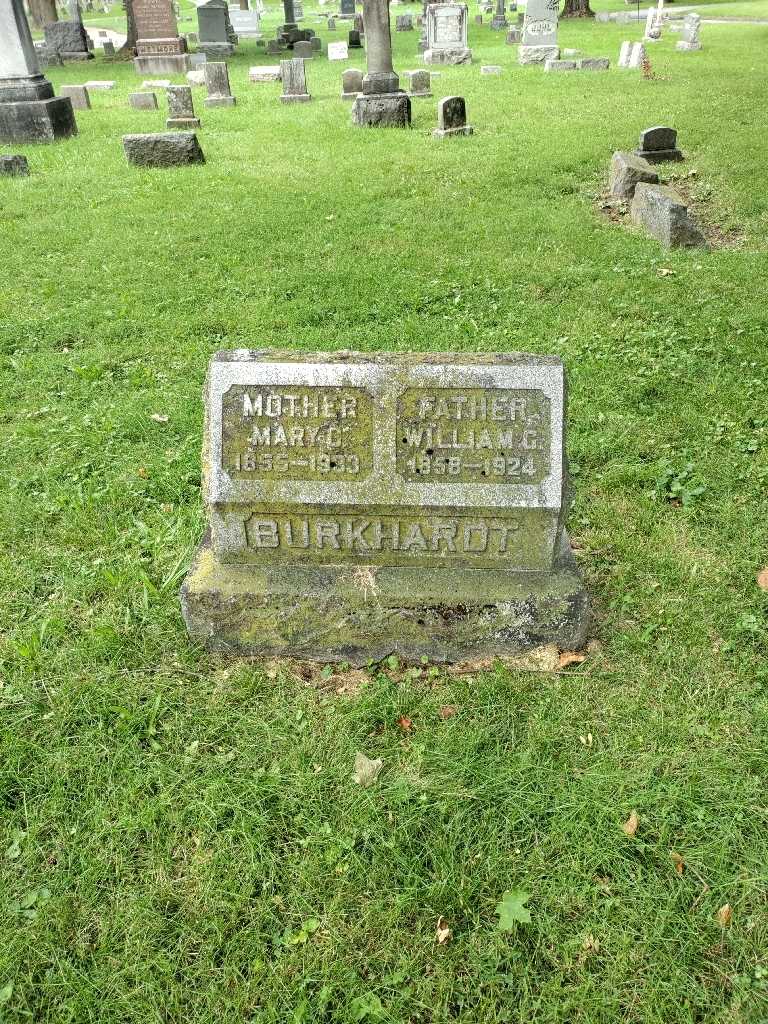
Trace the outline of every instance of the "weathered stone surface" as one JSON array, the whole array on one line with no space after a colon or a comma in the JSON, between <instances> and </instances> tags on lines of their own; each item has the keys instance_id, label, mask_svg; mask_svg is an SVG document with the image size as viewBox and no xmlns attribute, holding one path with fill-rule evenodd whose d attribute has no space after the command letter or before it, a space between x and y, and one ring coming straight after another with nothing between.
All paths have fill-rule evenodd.
<instances>
[{"instance_id":1,"label":"weathered stone surface","mask_svg":"<svg viewBox=\"0 0 768 1024\"><path fill-rule=\"evenodd\" d=\"M204 67L199 68L194 68L186 73L186 80L193 86L205 86L205 74Z\"/></svg>"},{"instance_id":2,"label":"weathered stone surface","mask_svg":"<svg viewBox=\"0 0 768 1024\"><path fill-rule=\"evenodd\" d=\"M204 68L205 83L208 95L204 101L206 107L234 106L237 100L231 93L227 64L223 62L207 62Z\"/></svg>"},{"instance_id":3,"label":"weathered stone surface","mask_svg":"<svg viewBox=\"0 0 768 1024\"><path fill-rule=\"evenodd\" d=\"M280 63L283 92L280 98L282 102L307 102L311 100L311 95L307 92L305 63L303 59L282 60Z\"/></svg>"},{"instance_id":4,"label":"weathered stone surface","mask_svg":"<svg viewBox=\"0 0 768 1024\"><path fill-rule=\"evenodd\" d=\"M180 128L199 127L200 121L195 115L191 88L187 86L169 86L166 91L169 116L165 123L167 128Z\"/></svg>"},{"instance_id":5,"label":"weathered stone surface","mask_svg":"<svg viewBox=\"0 0 768 1024\"><path fill-rule=\"evenodd\" d=\"M480 71L481 75L501 75L503 71L502 67L498 65L485 65L480 67Z\"/></svg>"},{"instance_id":6,"label":"weathered stone surface","mask_svg":"<svg viewBox=\"0 0 768 1024\"><path fill-rule=\"evenodd\" d=\"M632 49L632 43L629 41L623 41L620 47L620 51L617 66L623 68L629 68L629 62Z\"/></svg>"},{"instance_id":7,"label":"weathered stone surface","mask_svg":"<svg viewBox=\"0 0 768 1024\"><path fill-rule=\"evenodd\" d=\"M302 59L309 60L313 59L313 51L310 41L297 41L293 47L293 55L295 59Z\"/></svg>"},{"instance_id":8,"label":"weathered stone surface","mask_svg":"<svg viewBox=\"0 0 768 1024\"><path fill-rule=\"evenodd\" d=\"M617 151L612 156L609 181L609 192L613 197L628 199L634 196L636 185L641 182L659 183L659 175L648 162L633 153Z\"/></svg>"},{"instance_id":9,"label":"weathered stone surface","mask_svg":"<svg viewBox=\"0 0 768 1024\"><path fill-rule=\"evenodd\" d=\"M567 72L576 70L576 61L570 60L550 59L545 60L544 69L545 72Z\"/></svg>"},{"instance_id":10,"label":"weathered stone surface","mask_svg":"<svg viewBox=\"0 0 768 1024\"><path fill-rule=\"evenodd\" d=\"M683 25L683 39L676 43L676 50L683 51L696 51L702 49L699 37L701 24L701 17L694 12L686 14Z\"/></svg>"},{"instance_id":11,"label":"weathered stone surface","mask_svg":"<svg viewBox=\"0 0 768 1024\"><path fill-rule=\"evenodd\" d=\"M520 65L545 64L548 59L557 60L559 56L559 50L557 46L547 46L521 45L518 50L518 61Z\"/></svg>"},{"instance_id":12,"label":"weathered stone surface","mask_svg":"<svg viewBox=\"0 0 768 1024\"><path fill-rule=\"evenodd\" d=\"M281 73L279 65L264 65L262 66L254 66L249 69L249 80L252 82L272 82L281 80Z\"/></svg>"},{"instance_id":13,"label":"weathered stone surface","mask_svg":"<svg viewBox=\"0 0 768 1024\"><path fill-rule=\"evenodd\" d=\"M375 355L338 352L316 355L240 351L219 354L211 360L205 391L206 419L203 458L204 493L210 528L182 588L182 608L189 633L213 649L252 654L279 654L358 663L396 653L408 659L454 660L514 652L549 642L568 648L582 646L588 626L588 602L563 528L568 501L563 430L565 391L562 363L555 358L520 355Z\"/></svg>"},{"instance_id":14,"label":"weathered stone surface","mask_svg":"<svg viewBox=\"0 0 768 1024\"><path fill-rule=\"evenodd\" d=\"M88 90L84 85L65 85L60 86L60 95L69 98L72 105L73 109L80 110L90 109L91 105Z\"/></svg>"},{"instance_id":15,"label":"weathered stone surface","mask_svg":"<svg viewBox=\"0 0 768 1024\"><path fill-rule=\"evenodd\" d=\"M123 146L129 164L147 167L166 167L191 164L201 164L206 162L195 132L171 132L171 133L131 134L123 136Z\"/></svg>"},{"instance_id":16,"label":"weathered stone surface","mask_svg":"<svg viewBox=\"0 0 768 1024\"><path fill-rule=\"evenodd\" d=\"M115 55L115 47L113 42L109 40L105 40L102 45L104 57L111 57Z\"/></svg>"},{"instance_id":17,"label":"weathered stone surface","mask_svg":"<svg viewBox=\"0 0 768 1024\"><path fill-rule=\"evenodd\" d=\"M468 45L468 10L465 3L428 3L425 10L426 16L424 62L429 64L459 65L472 62L472 52Z\"/></svg>"},{"instance_id":18,"label":"weathered stone surface","mask_svg":"<svg viewBox=\"0 0 768 1024\"><path fill-rule=\"evenodd\" d=\"M519 44L521 36L521 30L517 27L513 27L508 29L506 36L506 41L507 45L515 45Z\"/></svg>"},{"instance_id":19,"label":"weathered stone surface","mask_svg":"<svg viewBox=\"0 0 768 1024\"><path fill-rule=\"evenodd\" d=\"M656 163L668 161L679 161L683 159L683 154L677 147L677 133L675 129L664 126L657 126L646 129L641 133L637 155L652 163Z\"/></svg>"},{"instance_id":20,"label":"weathered stone surface","mask_svg":"<svg viewBox=\"0 0 768 1024\"><path fill-rule=\"evenodd\" d=\"M604 71L609 70L610 64L609 58L580 58L577 62L577 70L586 71Z\"/></svg>"},{"instance_id":21,"label":"weathered stone surface","mask_svg":"<svg viewBox=\"0 0 768 1024\"><path fill-rule=\"evenodd\" d=\"M641 68L646 57L646 53L645 48L641 42L632 44L628 65L629 69L637 69Z\"/></svg>"},{"instance_id":22,"label":"weathered stone surface","mask_svg":"<svg viewBox=\"0 0 768 1024\"><path fill-rule=\"evenodd\" d=\"M27 158L22 155L4 155L0 154L0 176L29 176L29 168Z\"/></svg>"},{"instance_id":23,"label":"weathered stone surface","mask_svg":"<svg viewBox=\"0 0 768 1024\"><path fill-rule=\"evenodd\" d=\"M413 18L409 13L404 15L398 15L396 18L396 31L400 32L407 31L412 31L414 27L413 22Z\"/></svg>"},{"instance_id":24,"label":"weathered stone surface","mask_svg":"<svg viewBox=\"0 0 768 1024\"><path fill-rule=\"evenodd\" d=\"M184 74L189 68L186 40L179 35L172 0L134 0L132 7L137 31L137 55L134 59L134 66L137 72L143 74Z\"/></svg>"},{"instance_id":25,"label":"weathered stone surface","mask_svg":"<svg viewBox=\"0 0 768 1024\"><path fill-rule=\"evenodd\" d=\"M403 76L407 83L407 93L412 98L426 98L431 97L431 76L429 71L420 69L404 71Z\"/></svg>"},{"instance_id":26,"label":"weathered stone surface","mask_svg":"<svg viewBox=\"0 0 768 1024\"><path fill-rule=\"evenodd\" d=\"M346 69L342 74L342 99L354 100L358 93L362 91L363 72L358 69Z\"/></svg>"},{"instance_id":27,"label":"weathered stone surface","mask_svg":"<svg viewBox=\"0 0 768 1024\"><path fill-rule=\"evenodd\" d=\"M467 136L473 134L473 128L466 123L466 103L464 98L459 96L452 96L441 99L438 104L438 127L433 132L434 138L444 138L454 136Z\"/></svg>"},{"instance_id":28,"label":"weathered stone surface","mask_svg":"<svg viewBox=\"0 0 768 1024\"><path fill-rule=\"evenodd\" d=\"M411 104L409 96L401 91L396 93L358 94L355 98L352 110L352 124L363 127L409 127L411 123Z\"/></svg>"},{"instance_id":29,"label":"weathered stone surface","mask_svg":"<svg viewBox=\"0 0 768 1024\"><path fill-rule=\"evenodd\" d=\"M116 84L114 80L90 80L85 82L85 87L90 90L95 91L108 91L114 89Z\"/></svg>"},{"instance_id":30,"label":"weathered stone surface","mask_svg":"<svg viewBox=\"0 0 768 1024\"><path fill-rule=\"evenodd\" d=\"M631 206L632 221L642 227L666 248L689 247L706 247L706 241L700 229L690 215L683 199L675 190L668 186L641 182L637 184Z\"/></svg>"},{"instance_id":31,"label":"weathered stone surface","mask_svg":"<svg viewBox=\"0 0 768 1024\"><path fill-rule=\"evenodd\" d=\"M557 47L558 5L550 0L527 0L523 24L522 41L523 47Z\"/></svg>"},{"instance_id":32,"label":"weathered stone surface","mask_svg":"<svg viewBox=\"0 0 768 1024\"><path fill-rule=\"evenodd\" d=\"M87 35L81 22L69 21L60 21L47 24L44 28L46 50L49 54L57 56L65 61L93 60L93 54L89 52Z\"/></svg>"},{"instance_id":33,"label":"weathered stone surface","mask_svg":"<svg viewBox=\"0 0 768 1024\"><path fill-rule=\"evenodd\" d=\"M136 109L151 110L158 108L157 95L153 92L141 92L129 94L128 101L130 106Z\"/></svg>"},{"instance_id":34,"label":"weathered stone surface","mask_svg":"<svg viewBox=\"0 0 768 1024\"><path fill-rule=\"evenodd\" d=\"M19 143L47 143L57 141L78 134L72 106L68 97L52 97L40 100L12 102L0 102L0 143L8 144Z\"/></svg>"}]
</instances>

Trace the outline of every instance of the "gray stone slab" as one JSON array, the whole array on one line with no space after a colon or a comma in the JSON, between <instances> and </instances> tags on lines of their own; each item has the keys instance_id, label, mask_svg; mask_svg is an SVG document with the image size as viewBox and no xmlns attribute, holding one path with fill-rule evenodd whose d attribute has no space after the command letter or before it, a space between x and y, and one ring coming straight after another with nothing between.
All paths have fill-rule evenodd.
<instances>
[{"instance_id":1,"label":"gray stone slab","mask_svg":"<svg viewBox=\"0 0 768 1024\"><path fill-rule=\"evenodd\" d=\"M586 71L607 71L610 67L610 59L604 58L582 58L577 61L577 70Z\"/></svg>"},{"instance_id":2,"label":"gray stone slab","mask_svg":"<svg viewBox=\"0 0 768 1024\"><path fill-rule=\"evenodd\" d=\"M0 102L0 143L8 144L21 143L48 143L57 141L78 134L71 101L66 97L51 97L46 99L14 102Z\"/></svg>"},{"instance_id":3,"label":"gray stone slab","mask_svg":"<svg viewBox=\"0 0 768 1024\"><path fill-rule=\"evenodd\" d=\"M305 64L304 59L296 59L280 61L281 76L283 92L280 98L283 103L296 102L307 102L311 100L311 96L307 90Z\"/></svg>"},{"instance_id":4,"label":"gray stone slab","mask_svg":"<svg viewBox=\"0 0 768 1024\"><path fill-rule=\"evenodd\" d=\"M544 72L571 72L576 70L576 62L572 60L546 59L544 66Z\"/></svg>"},{"instance_id":5,"label":"gray stone slab","mask_svg":"<svg viewBox=\"0 0 768 1024\"><path fill-rule=\"evenodd\" d=\"M91 104L88 89L83 85L71 85L63 84L59 90L59 94L69 98L72 104L73 109L78 110L85 110L91 108Z\"/></svg>"},{"instance_id":6,"label":"gray stone slab","mask_svg":"<svg viewBox=\"0 0 768 1024\"><path fill-rule=\"evenodd\" d=\"M204 73L207 96L204 102L206 107L213 107L234 106L237 100L231 93L227 64L223 62L207 62L204 68Z\"/></svg>"},{"instance_id":7,"label":"gray stone slab","mask_svg":"<svg viewBox=\"0 0 768 1024\"><path fill-rule=\"evenodd\" d=\"M650 163L633 153L617 151L613 155L611 163L609 181L609 194L615 198L629 199L633 197L638 183L643 182L655 184L659 182L659 176Z\"/></svg>"},{"instance_id":8,"label":"gray stone slab","mask_svg":"<svg viewBox=\"0 0 768 1024\"><path fill-rule=\"evenodd\" d=\"M190 634L215 649L361 661L392 653L445 660L521 649L547 642L580 647L588 626L588 602L563 530L569 491L565 474L564 373L559 359L513 353L484 355L257 352L223 352L212 358L206 382L203 475L209 530L182 589L182 608Z\"/></svg>"},{"instance_id":9,"label":"gray stone slab","mask_svg":"<svg viewBox=\"0 0 768 1024\"><path fill-rule=\"evenodd\" d=\"M693 247L706 247L707 243L700 229L691 216L683 199L674 189L668 186L640 182L636 186L631 206L632 221L643 228L666 248Z\"/></svg>"},{"instance_id":10,"label":"gray stone slab","mask_svg":"<svg viewBox=\"0 0 768 1024\"><path fill-rule=\"evenodd\" d=\"M540 45L521 45L518 49L518 61L520 65L532 65L537 64L544 65L547 60L557 60L559 56L559 48L556 46Z\"/></svg>"},{"instance_id":11,"label":"gray stone slab","mask_svg":"<svg viewBox=\"0 0 768 1024\"><path fill-rule=\"evenodd\" d=\"M272 82L281 80L281 73L279 65L263 65L261 66L254 66L249 69L249 80L252 82Z\"/></svg>"},{"instance_id":12,"label":"gray stone slab","mask_svg":"<svg viewBox=\"0 0 768 1024\"><path fill-rule=\"evenodd\" d=\"M145 167L167 167L192 164L201 164L206 162L195 132L169 132L169 133L131 134L123 136L123 147L129 164Z\"/></svg>"},{"instance_id":13,"label":"gray stone slab","mask_svg":"<svg viewBox=\"0 0 768 1024\"><path fill-rule=\"evenodd\" d=\"M403 92L394 93L358 94L355 98L352 109L352 123L361 127L410 127L411 121L411 104L410 97Z\"/></svg>"},{"instance_id":14,"label":"gray stone slab","mask_svg":"<svg viewBox=\"0 0 768 1024\"><path fill-rule=\"evenodd\" d=\"M0 154L0 176L29 176L29 168L27 158L22 155L6 155Z\"/></svg>"},{"instance_id":15,"label":"gray stone slab","mask_svg":"<svg viewBox=\"0 0 768 1024\"><path fill-rule=\"evenodd\" d=\"M157 95L153 92L141 92L129 94L128 100L129 106L135 109L150 110L158 109Z\"/></svg>"}]
</instances>

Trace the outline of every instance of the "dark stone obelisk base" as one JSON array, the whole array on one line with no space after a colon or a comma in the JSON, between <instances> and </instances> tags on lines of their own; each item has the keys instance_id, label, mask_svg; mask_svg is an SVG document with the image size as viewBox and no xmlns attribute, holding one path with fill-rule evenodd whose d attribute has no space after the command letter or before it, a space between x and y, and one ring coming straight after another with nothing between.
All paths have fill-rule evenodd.
<instances>
[{"instance_id":1,"label":"dark stone obelisk base","mask_svg":"<svg viewBox=\"0 0 768 1024\"><path fill-rule=\"evenodd\" d=\"M362 91L354 101L351 114L353 124L360 126L376 126L409 127L411 123L411 100L399 87L399 77L393 68L388 0L366 0L364 11L367 45L367 72L362 79Z\"/></svg>"},{"instance_id":2,"label":"dark stone obelisk base","mask_svg":"<svg viewBox=\"0 0 768 1024\"><path fill-rule=\"evenodd\" d=\"M451 662L515 654L551 643L564 650L580 649L587 639L590 619L588 596L564 532L559 559L547 572L522 572L408 568L403 566L378 568L375 575L375 597L361 587L348 567L328 566L306 567L293 566L259 567L221 563L215 556L207 536L200 546L181 590L182 612L190 636L212 650L243 656L279 656L363 665L395 654L408 661Z\"/></svg>"},{"instance_id":3,"label":"dark stone obelisk base","mask_svg":"<svg viewBox=\"0 0 768 1024\"><path fill-rule=\"evenodd\" d=\"M373 127L377 126L402 127L406 128L411 126L411 101L407 94L403 92L390 93L358 94L354 101L352 109L352 120L355 125Z\"/></svg>"},{"instance_id":4,"label":"dark stone obelisk base","mask_svg":"<svg viewBox=\"0 0 768 1024\"><path fill-rule=\"evenodd\" d=\"M0 79L0 143L48 143L69 137L77 133L77 129L72 105L69 97L55 97L52 85L43 75L37 74L28 78Z\"/></svg>"}]
</instances>

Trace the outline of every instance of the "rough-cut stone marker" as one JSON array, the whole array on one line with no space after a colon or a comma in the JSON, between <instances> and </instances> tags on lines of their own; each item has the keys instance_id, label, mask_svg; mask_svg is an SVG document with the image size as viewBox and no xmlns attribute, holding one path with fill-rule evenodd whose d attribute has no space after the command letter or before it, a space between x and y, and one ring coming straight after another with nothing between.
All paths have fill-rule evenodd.
<instances>
[{"instance_id":1,"label":"rough-cut stone marker","mask_svg":"<svg viewBox=\"0 0 768 1024\"><path fill-rule=\"evenodd\" d=\"M502 67L498 65L484 65L486 66L481 66L480 71L481 75L501 75L503 71Z\"/></svg>"},{"instance_id":2,"label":"rough-cut stone marker","mask_svg":"<svg viewBox=\"0 0 768 1024\"><path fill-rule=\"evenodd\" d=\"M431 87L431 77L430 72L422 69L403 71L403 76L407 81L407 93L412 98L427 98L432 96Z\"/></svg>"},{"instance_id":3,"label":"rough-cut stone marker","mask_svg":"<svg viewBox=\"0 0 768 1024\"><path fill-rule=\"evenodd\" d=\"M426 23L425 32L426 49L422 55L426 64L458 65L472 62L472 52L468 45L468 12L467 5L463 3L427 3L425 10Z\"/></svg>"},{"instance_id":4,"label":"rough-cut stone marker","mask_svg":"<svg viewBox=\"0 0 768 1024\"><path fill-rule=\"evenodd\" d=\"M142 92L129 94L128 100L129 104L132 108L146 110L158 109L158 102L155 92Z\"/></svg>"},{"instance_id":5,"label":"rough-cut stone marker","mask_svg":"<svg viewBox=\"0 0 768 1024\"><path fill-rule=\"evenodd\" d=\"M559 56L559 49L557 43L558 7L549 0L527 0L521 42L518 52L518 60L521 65L543 64L550 59L556 60Z\"/></svg>"},{"instance_id":6,"label":"rough-cut stone marker","mask_svg":"<svg viewBox=\"0 0 768 1024\"><path fill-rule=\"evenodd\" d=\"M700 229L690 215L683 199L675 190L668 186L641 182L637 184L631 206L631 217L633 222L641 226L666 248L689 247L706 247L707 243Z\"/></svg>"},{"instance_id":7,"label":"rough-cut stone marker","mask_svg":"<svg viewBox=\"0 0 768 1024\"><path fill-rule=\"evenodd\" d=\"M167 167L181 165L206 163L195 132L180 132L145 134L131 134L123 136L123 146L129 164L148 167Z\"/></svg>"},{"instance_id":8,"label":"rough-cut stone marker","mask_svg":"<svg viewBox=\"0 0 768 1024\"><path fill-rule=\"evenodd\" d=\"M29 168L27 158L22 155L4 155L0 154L0 176L29 176Z\"/></svg>"},{"instance_id":9,"label":"rough-cut stone marker","mask_svg":"<svg viewBox=\"0 0 768 1024\"><path fill-rule=\"evenodd\" d=\"M141 74L156 74L160 73L183 74L189 69L189 59L186 40L179 35L172 0L133 0L132 8L137 31L136 56L134 60L135 70Z\"/></svg>"},{"instance_id":10,"label":"rough-cut stone marker","mask_svg":"<svg viewBox=\"0 0 768 1024\"><path fill-rule=\"evenodd\" d=\"M166 92L169 116L166 122L166 128L188 128L200 126L200 120L195 115L191 88L187 86L169 86Z\"/></svg>"},{"instance_id":11,"label":"rough-cut stone marker","mask_svg":"<svg viewBox=\"0 0 768 1024\"><path fill-rule=\"evenodd\" d=\"M205 107L220 107L225 106L230 107L235 105L236 99L231 93L227 64L223 62L207 62L204 68L205 83L207 91L207 96L204 101Z\"/></svg>"},{"instance_id":12,"label":"rough-cut stone marker","mask_svg":"<svg viewBox=\"0 0 768 1024\"><path fill-rule=\"evenodd\" d=\"M310 41L297 41L293 47L293 55L295 59L302 59L309 60L313 59L313 51Z\"/></svg>"},{"instance_id":13,"label":"rough-cut stone marker","mask_svg":"<svg viewBox=\"0 0 768 1024\"><path fill-rule=\"evenodd\" d=\"M651 163L657 163L667 161L683 161L683 154L677 147L677 133L675 129L664 126L656 126L645 130L640 134L639 147L635 154Z\"/></svg>"},{"instance_id":14,"label":"rough-cut stone marker","mask_svg":"<svg viewBox=\"0 0 768 1024\"><path fill-rule=\"evenodd\" d=\"M77 130L71 101L66 97L54 97L53 86L41 73L22 0L0 0L0 144L51 142L76 134Z\"/></svg>"},{"instance_id":15,"label":"rough-cut stone marker","mask_svg":"<svg viewBox=\"0 0 768 1024\"><path fill-rule=\"evenodd\" d=\"M659 183L659 176L650 163L633 153L617 151L612 155L609 180L609 192L612 197L628 199L633 196L638 182Z\"/></svg>"},{"instance_id":16,"label":"rough-cut stone marker","mask_svg":"<svg viewBox=\"0 0 768 1024\"><path fill-rule=\"evenodd\" d=\"M78 110L91 109L91 104L88 89L83 85L71 85L62 85L60 88L60 95L69 98L72 104L73 109Z\"/></svg>"},{"instance_id":17,"label":"rough-cut stone marker","mask_svg":"<svg viewBox=\"0 0 768 1024\"><path fill-rule=\"evenodd\" d=\"M610 62L609 58L581 58L576 61L577 70L588 71L605 71L610 69Z\"/></svg>"},{"instance_id":18,"label":"rough-cut stone marker","mask_svg":"<svg viewBox=\"0 0 768 1024\"><path fill-rule=\"evenodd\" d=\"M576 62L572 60L568 60L554 59L550 58L545 61L544 66L544 72L568 72L576 70Z\"/></svg>"},{"instance_id":19,"label":"rough-cut stone marker","mask_svg":"<svg viewBox=\"0 0 768 1024\"><path fill-rule=\"evenodd\" d=\"M88 37L81 21L60 21L44 25L45 46L47 54L58 58L64 62L74 62L94 59L94 55L90 52L88 44Z\"/></svg>"},{"instance_id":20,"label":"rough-cut stone marker","mask_svg":"<svg viewBox=\"0 0 768 1024\"><path fill-rule=\"evenodd\" d=\"M311 100L311 95L307 92L305 65L303 58L280 61L281 76L283 92L280 98L283 103L296 102L307 102Z\"/></svg>"},{"instance_id":21,"label":"rough-cut stone marker","mask_svg":"<svg viewBox=\"0 0 768 1024\"><path fill-rule=\"evenodd\" d=\"M459 96L452 96L441 99L438 104L438 128L433 131L433 135L436 139L462 135L467 136L473 134L473 127L466 124L466 103L464 98Z\"/></svg>"},{"instance_id":22,"label":"rough-cut stone marker","mask_svg":"<svg viewBox=\"0 0 768 1024\"><path fill-rule=\"evenodd\" d=\"M262 66L254 66L249 69L249 80L252 82L272 82L281 80L281 73L279 65L264 65Z\"/></svg>"},{"instance_id":23,"label":"rough-cut stone marker","mask_svg":"<svg viewBox=\"0 0 768 1024\"><path fill-rule=\"evenodd\" d=\"M588 627L588 601L564 527L570 497L566 471L564 369L558 358L521 354L394 354L239 351L218 353L211 361L205 388L206 421L203 454L204 499L210 527L181 589L182 609L190 635L210 648L239 655L280 655L362 664L394 653L407 660L443 661L502 655L548 643L570 650L583 645Z\"/></svg>"},{"instance_id":24,"label":"rough-cut stone marker","mask_svg":"<svg viewBox=\"0 0 768 1024\"><path fill-rule=\"evenodd\" d=\"M342 88L341 99L353 101L362 90L363 73L358 69L346 69L342 74Z\"/></svg>"}]
</instances>

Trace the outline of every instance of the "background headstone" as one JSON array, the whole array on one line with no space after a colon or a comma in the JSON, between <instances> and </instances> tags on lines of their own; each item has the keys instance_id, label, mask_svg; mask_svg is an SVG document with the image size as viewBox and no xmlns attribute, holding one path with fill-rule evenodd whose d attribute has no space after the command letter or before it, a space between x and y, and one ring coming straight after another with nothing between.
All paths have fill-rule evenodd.
<instances>
[{"instance_id":1,"label":"background headstone","mask_svg":"<svg viewBox=\"0 0 768 1024\"><path fill-rule=\"evenodd\" d=\"M433 136L437 138L443 138L460 135L467 136L473 134L473 128L467 124L466 106L465 98L458 96L452 96L441 99L438 104L438 127L433 132Z\"/></svg>"},{"instance_id":2,"label":"background headstone","mask_svg":"<svg viewBox=\"0 0 768 1024\"><path fill-rule=\"evenodd\" d=\"M200 126L200 121L195 115L191 88L189 86L173 85L167 88L166 93L169 115L165 126L169 128L188 128Z\"/></svg>"},{"instance_id":3,"label":"background headstone","mask_svg":"<svg viewBox=\"0 0 768 1024\"><path fill-rule=\"evenodd\" d=\"M204 101L206 107L234 106L236 101L231 92L227 64L223 62L208 61L204 66L204 79L207 91L207 96Z\"/></svg>"},{"instance_id":4,"label":"background headstone","mask_svg":"<svg viewBox=\"0 0 768 1024\"><path fill-rule=\"evenodd\" d=\"M527 0L518 58L520 64L544 63L549 59L556 59L560 56L557 42L558 12L558 0Z\"/></svg>"},{"instance_id":5,"label":"background headstone","mask_svg":"<svg viewBox=\"0 0 768 1024\"><path fill-rule=\"evenodd\" d=\"M195 132L173 132L171 133L137 134L124 135L122 140L125 154L129 164L144 167L164 167L206 163Z\"/></svg>"},{"instance_id":6,"label":"background headstone","mask_svg":"<svg viewBox=\"0 0 768 1024\"><path fill-rule=\"evenodd\" d=\"M670 161L683 161L683 154L677 147L677 133L675 129L665 126L655 126L641 131L638 149L635 154L651 163Z\"/></svg>"},{"instance_id":7,"label":"background headstone","mask_svg":"<svg viewBox=\"0 0 768 1024\"><path fill-rule=\"evenodd\" d=\"M683 39L676 43L676 50L681 51L696 51L702 49L700 39L701 17L693 11L685 15L683 26Z\"/></svg>"},{"instance_id":8,"label":"background headstone","mask_svg":"<svg viewBox=\"0 0 768 1024\"><path fill-rule=\"evenodd\" d=\"M342 89L341 98L344 99L354 100L358 93L362 91L363 72L358 69L346 69L342 74Z\"/></svg>"},{"instance_id":9,"label":"background headstone","mask_svg":"<svg viewBox=\"0 0 768 1024\"><path fill-rule=\"evenodd\" d=\"M178 34L176 17L170 0L133 0L133 11L137 33L136 57L133 61L137 71L143 74L169 73L184 74L189 68L186 40Z\"/></svg>"},{"instance_id":10,"label":"background headstone","mask_svg":"<svg viewBox=\"0 0 768 1024\"><path fill-rule=\"evenodd\" d=\"M424 61L428 64L447 64L451 65L469 63L472 59L472 52L468 47L468 10L465 3L429 3L426 7L426 40L427 48L424 53Z\"/></svg>"},{"instance_id":11,"label":"background headstone","mask_svg":"<svg viewBox=\"0 0 768 1024\"><path fill-rule=\"evenodd\" d=\"M296 102L306 102L312 99L307 90L306 80L305 61L300 58L281 61L280 64L283 92L280 98L283 103Z\"/></svg>"},{"instance_id":12,"label":"background headstone","mask_svg":"<svg viewBox=\"0 0 768 1024\"><path fill-rule=\"evenodd\" d=\"M8 155L0 154L0 176L29 176L29 168L27 158L22 155Z\"/></svg>"},{"instance_id":13,"label":"background headstone","mask_svg":"<svg viewBox=\"0 0 768 1024\"><path fill-rule=\"evenodd\" d=\"M229 9L226 0L205 0L197 9L199 49L206 53L206 57L214 59L233 55L237 41L237 37L232 28L229 15Z\"/></svg>"},{"instance_id":14,"label":"background headstone","mask_svg":"<svg viewBox=\"0 0 768 1024\"><path fill-rule=\"evenodd\" d=\"M141 92L129 94L128 101L130 106L135 109L149 110L158 109L157 95L153 92Z\"/></svg>"},{"instance_id":15,"label":"background headstone","mask_svg":"<svg viewBox=\"0 0 768 1024\"><path fill-rule=\"evenodd\" d=\"M83 85L64 84L60 88L60 95L68 97L72 104L73 109L78 110L85 110L91 108L90 98L87 88Z\"/></svg>"}]
</instances>

